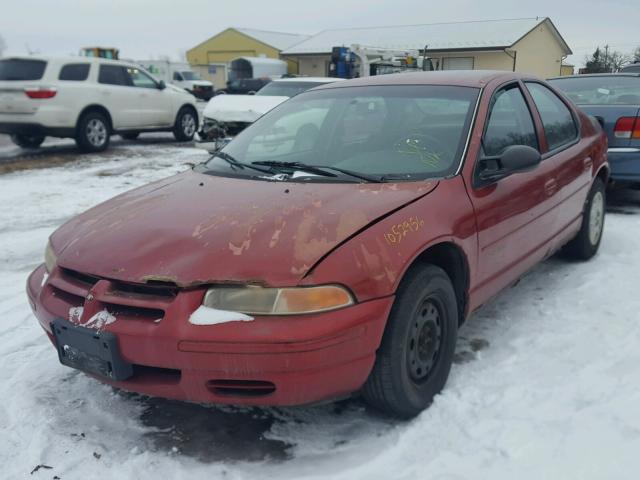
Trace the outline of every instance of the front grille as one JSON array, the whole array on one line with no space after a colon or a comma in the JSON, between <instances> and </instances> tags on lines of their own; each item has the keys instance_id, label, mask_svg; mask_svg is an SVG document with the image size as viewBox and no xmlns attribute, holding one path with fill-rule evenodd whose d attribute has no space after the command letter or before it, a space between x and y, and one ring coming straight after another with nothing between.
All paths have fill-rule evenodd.
<instances>
[{"instance_id":1,"label":"front grille","mask_svg":"<svg viewBox=\"0 0 640 480\"><path fill-rule=\"evenodd\" d=\"M110 280L64 268L59 268L56 273L49 278L48 283L53 292L54 298L51 302L51 312L64 318L70 317L69 310L81 306L87 307L91 302L93 312L105 309L118 319L126 320L147 321L158 323L163 319L166 311L174 300L178 293L178 289L175 285L159 284L136 284ZM86 322L87 318L80 319Z\"/></svg>"}]
</instances>

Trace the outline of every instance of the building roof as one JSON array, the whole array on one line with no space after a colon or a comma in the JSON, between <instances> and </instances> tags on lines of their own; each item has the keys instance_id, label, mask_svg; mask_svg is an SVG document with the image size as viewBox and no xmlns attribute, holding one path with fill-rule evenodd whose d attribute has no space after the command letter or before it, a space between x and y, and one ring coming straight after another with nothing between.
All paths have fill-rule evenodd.
<instances>
[{"instance_id":1,"label":"building roof","mask_svg":"<svg viewBox=\"0 0 640 480\"><path fill-rule=\"evenodd\" d=\"M286 33L261 30L246 28L233 28L243 34L279 50L284 50L309 38L309 35Z\"/></svg>"},{"instance_id":2,"label":"building roof","mask_svg":"<svg viewBox=\"0 0 640 480\"><path fill-rule=\"evenodd\" d=\"M283 54L328 54L334 46L349 46L356 44L368 47L395 49L409 49L422 50L427 45L429 51L481 49L504 49L512 46L541 23L547 22L568 55L572 52L551 21L547 17L531 18L461 22L363 28L350 28L325 30L282 51Z\"/></svg>"},{"instance_id":3,"label":"building roof","mask_svg":"<svg viewBox=\"0 0 640 480\"><path fill-rule=\"evenodd\" d=\"M437 85L471 87L480 88L495 80L507 81L513 79L532 79L537 77L529 74L508 71L488 70L446 70L442 71L434 71L390 74L362 77L341 82L326 84L315 89L339 88L369 86L402 85Z\"/></svg>"}]
</instances>

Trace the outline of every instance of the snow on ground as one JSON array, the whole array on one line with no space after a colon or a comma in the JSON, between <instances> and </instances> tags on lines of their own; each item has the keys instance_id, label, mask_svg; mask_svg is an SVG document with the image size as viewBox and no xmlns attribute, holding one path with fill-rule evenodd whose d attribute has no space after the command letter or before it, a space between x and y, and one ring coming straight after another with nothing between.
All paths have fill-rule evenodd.
<instances>
[{"instance_id":1,"label":"snow on ground","mask_svg":"<svg viewBox=\"0 0 640 480\"><path fill-rule=\"evenodd\" d=\"M78 157L52 168L20 171L0 176L0 400L0 462L3 478L68 479L224 478L439 479L636 479L640 470L640 275L640 191L620 195L608 215L601 253L590 263L571 263L555 258L545 262L471 318L461 331L456 361L447 387L430 408L413 421L402 422L383 417L355 399L313 408L285 409L249 409L204 406L143 397L114 390L78 372L59 365L56 354L30 312L24 291L26 276L42 259L47 237L61 222L97 203L126 190L185 169L185 163L203 161L207 154L195 149L163 145L122 145L107 154Z\"/></svg>"}]
</instances>

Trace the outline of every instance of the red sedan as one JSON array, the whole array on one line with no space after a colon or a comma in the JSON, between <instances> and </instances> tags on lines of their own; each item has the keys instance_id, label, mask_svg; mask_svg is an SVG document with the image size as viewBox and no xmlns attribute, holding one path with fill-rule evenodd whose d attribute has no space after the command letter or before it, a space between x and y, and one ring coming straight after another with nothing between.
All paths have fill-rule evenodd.
<instances>
[{"instance_id":1,"label":"red sedan","mask_svg":"<svg viewBox=\"0 0 640 480\"><path fill-rule=\"evenodd\" d=\"M579 259L589 259L598 251L604 224L605 185L609 174L606 138L597 122L578 110L561 93L536 78L509 72L468 71L388 75L335 83L305 92L269 112L206 162L192 170L120 195L68 221L51 236L43 264L32 273L26 286L33 311L55 347L61 362L123 389L188 401L257 405L302 405L361 392L368 403L396 415L409 418L424 409L444 386L450 370L459 326L479 307L542 260L559 250Z\"/></svg>"}]
</instances>

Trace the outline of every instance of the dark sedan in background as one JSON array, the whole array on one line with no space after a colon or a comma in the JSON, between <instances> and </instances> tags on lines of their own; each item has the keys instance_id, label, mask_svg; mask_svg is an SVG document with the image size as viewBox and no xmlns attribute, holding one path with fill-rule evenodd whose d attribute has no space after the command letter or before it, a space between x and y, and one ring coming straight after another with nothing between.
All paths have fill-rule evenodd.
<instances>
[{"instance_id":1,"label":"dark sedan in background","mask_svg":"<svg viewBox=\"0 0 640 480\"><path fill-rule=\"evenodd\" d=\"M549 80L552 85L561 90L576 104L582 108L585 112L597 118L603 125L609 139L608 157L611 168L611 180L617 183L626 184L640 184L640 73L618 73L614 74L602 74L580 75L554 78Z\"/></svg>"}]
</instances>

